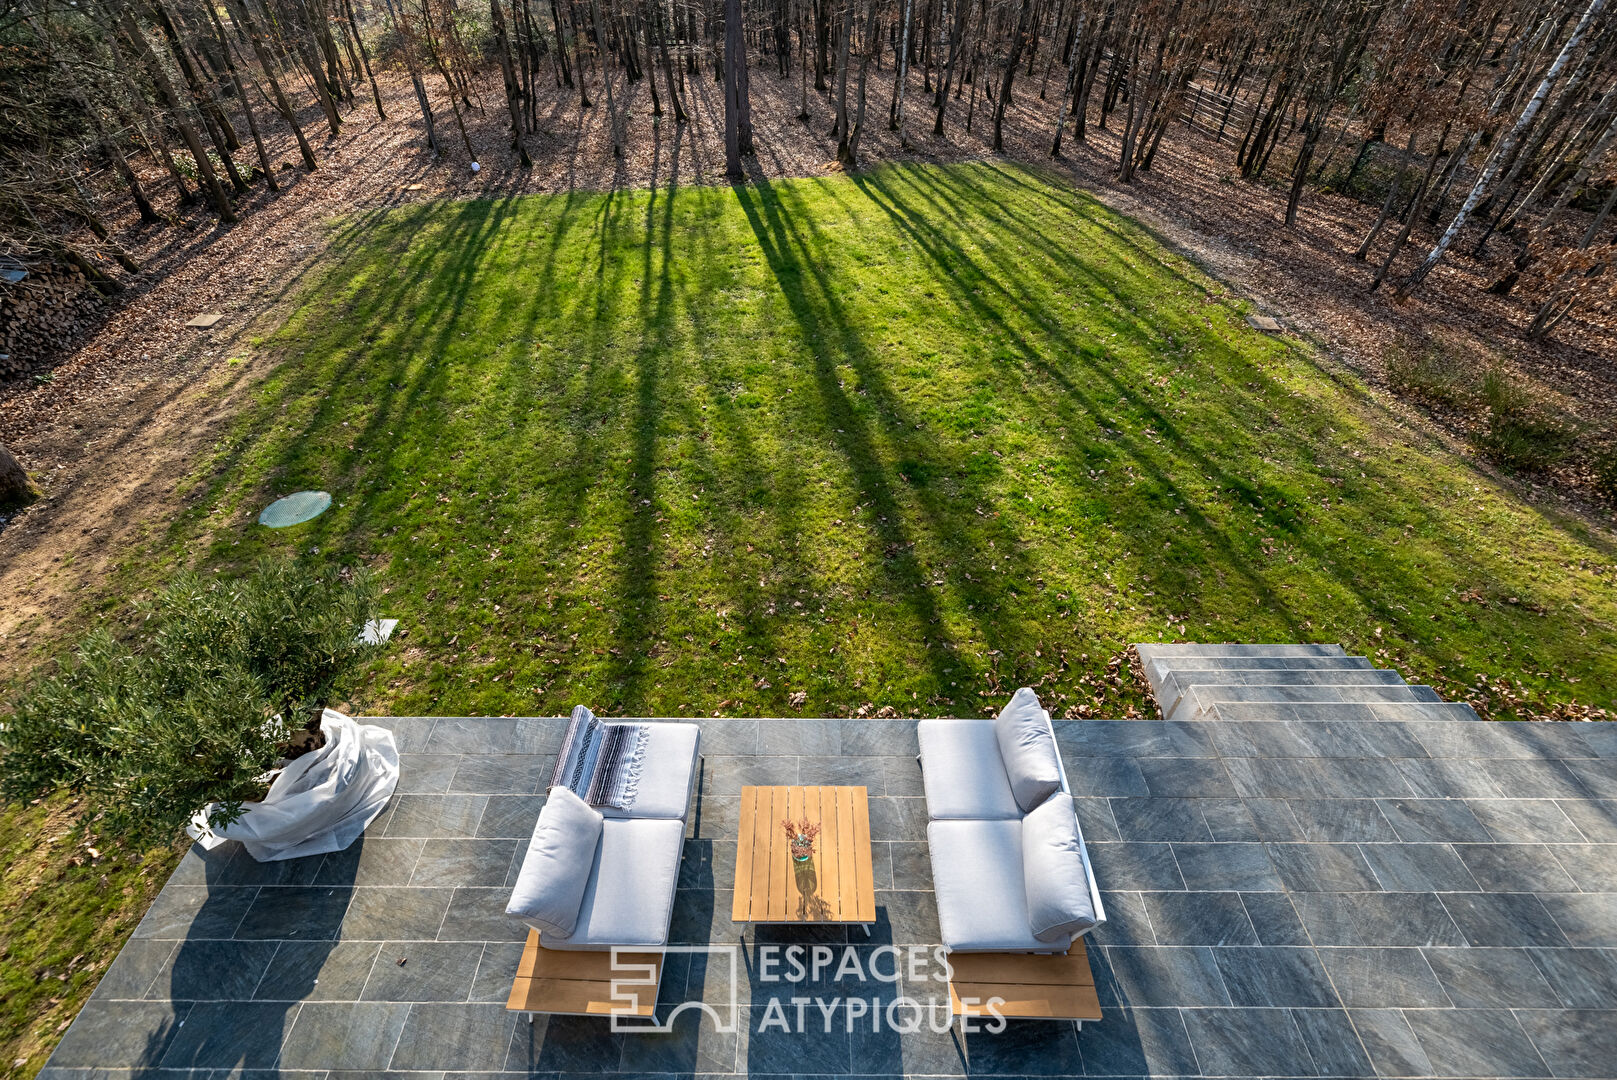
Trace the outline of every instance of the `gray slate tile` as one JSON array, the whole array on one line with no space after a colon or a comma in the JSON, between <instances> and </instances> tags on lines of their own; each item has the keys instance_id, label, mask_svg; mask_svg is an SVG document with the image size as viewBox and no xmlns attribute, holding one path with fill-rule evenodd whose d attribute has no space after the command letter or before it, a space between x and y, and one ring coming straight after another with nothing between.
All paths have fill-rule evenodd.
<instances>
[{"instance_id":1,"label":"gray slate tile","mask_svg":"<svg viewBox=\"0 0 1617 1080\"><path fill-rule=\"evenodd\" d=\"M1396 844L1360 844L1359 849L1383 890L1390 892L1428 892L1477 891L1481 888L1451 844Z\"/></svg>"},{"instance_id":2,"label":"gray slate tile","mask_svg":"<svg viewBox=\"0 0 1617 1080\"><path fill-rule=\"evenodd\" d=\"M150 1065L161 1061L192 1007L189 1003L114 1001L91 999L75 1018L53 1053L49 1064L58 1067L104 1068L109 1062L132 1066Z\"/></svg>"},{"instance_id":3,"label":"gray slate tile","mask_svg":"<svg viewBox=\"0 0 1617 1080\"><path fill-rule=\"evenodd\" d=\"M1332 892L1377 891L1381 887L1356 846L1342 844L1272 844L1268 845L1268 854L1286 888L1296 892Z\"/></svg>"},{"instance_id":4,"label":"gray slate tile","mask_svg":"<svg viewBox=\"0 0 1617 1080\"><path fill-rule=\"evenodd\" d=\"M455 1004L416 1003L411 1006L389 1066L396 1070L491 1070L501 1068L505 1061L518 1017L505 1009L503 1003Z\"/></svg>"},{"instance_id":5,"label":"gray slate tile","mask_svg":"<svg viewBox=\"0 0 1617 1080\"><path fill-rule=\"evenodd\" d=\"M297 1015L299 1005L267 1002L197 1002L186 1015L185 1023L174 1036L162 1058L162 1064L168 1068L249 1069L271 1069L276 1065L283 1041Z\"/></svg>"},{"instance_id":6,"label":"gray slate tile","mask_svg":"<svg viewBox=\"0 0 1617 1080\"><path fill-rule=\"evenodd\" d=\"M283 1047L279 1066L286 1070L323 1069L381 1071L387 1068L410 1008L407 1003L355 1002L310 1002L302 1007Z\"/></svg>"},{"instance_id":7,"label":"gray slate tile","mask_svg":"<svg viewBox=\"0 0 1617 1080\"><path fill-rule=\"evenodd\" d=\"M1338 842L1378 842L1397 841L1399 837L1382 814L1376 802L1371 799L1300 799L1291 801L1290 808L1301 829L1304 839L1311 841Z\"/></svg>"},{"instance_id":8,"label":"gray slate tile","mask_svg":"<svg viewBox=\"0 0 1617 1080\"><path fill-rule=\"evenodd\" d=\"M1426 958L1453 1003L1459 1008L1510 1008L1523 1007L1556 1008L1560 1001L1525 949L1487 948L1432 948L1425 950Z\"/></svg>"},{"instance_id":9,"label":"gray slate tile","mask_svg":"<svg viewBox=\"0 0 1617 1080\"><path fill-rule=\"evenodd\" d=\"M1546 910L1540 898L1530 893L1444 894L1444 904L1469 945L1479 947L1556 946L1570 943Z\"/></svg>"},{"instance_id":10,"label":"gray slate tile","mask_svg":"<svg viewBox=\"0 0 1617 1080\"><path fill-rule=\"evenodd\" d=\"M1272 946L1299 946L1312 944L1309 936L1295 910L1291 898L1283 892L1241 893L1242 901L1261 944Z\"/></svg>"},{"instance_id":11,"label":"gray slate tile","mask_svg":"<svg viewBox=\"0 0 1617 1080\"><path fill-rule=\"evenodd\" d=\"M1312 1060L1303 1037L1288 1013L1241 1009L1185 1009L1181 1013L1203 1074L1214 1076L1285 1076L1306 1075L1312 1072Z\"/></svg>"},{"instance_id":12,"label":"gray slate tile","mask_svg":"<svg viewBox=\"0 0 1617 1080\"><path fill-rule=\"evenodd\" d=\"M1176 1007L1188 1005L1225 1006L1232 1003L1214 956L1226 951L1191 947L1114 947L1104 950L1118 1004L1130 1007Z\"/></svg>"},{"instance_id":13,"label":"gray slate tile","mask_svg":"<svg viewBox=\"0 0 1617 1080\"><path fill-rule=\"evenodd\" d=\"M255 989L253 996L261 1000L294 1001L353 1001L358 999L373 966L379 946L373 942L292 941L279 943L273 959Z\"/></svg>"},{"instance_id":14,"label":"gray slate tile","mask_svg":"<svg viewBox=\"0 0 1617 1080\"><path fill-rule=\"evenodd\" d=\"M1427 1077L1435 1073L1432 1064L1408 1023L1403 1012L1396 1009L1375 1009L1371 1010L1350 1010L1349 1015L1378 1074L1383 1077Z\"/></svg>"},{"instance_id":15,"label":"gray slate tile","mask_svg":"<svg viewBox=\"0 0 1617 1080\"><path fill-rule=\"evenodd\" d=\"M1550 1075L1549 1069L1513 1015L1505 1010L1462 1009L1454 1010L1406 1010L1405 1016L1438 1076L1544 1077Z\"/></svg>"},{"instance_id":16,"label":"gray slate tile","mask_svg":"<svg viewBox=\"0 0 1617 1080\"><path fill-rule=\"evenodd\" d=\"M460 1002L468 1000L483 950L482 943L450 943L414 941L382 942L379 956L362 995L362 1000L394 1002Z\"/></svg>"},{"instance_id":17,"label":"gray slate tile","mask_svg":"<svg viewBox=\"0 0 1617 1080\"><path fill-rule=\"evenodd\" d=\"M1464 802L1447 799L1381 799L1380 804L1383 813L1402 841L1415 843L1432 842L1489 842L1494 838L1475 817Z\"/></svg>"},{"instance_id":18,"label":"gray slate tile","mask_svg":"<svg viewBox=\"0 0 1617 1080\"><path fill-rule=\"evenodd\" d=\"M1142 892L1141 896L1158 943L1166 945L1256 945L1258 939L1237 892L1192 893Z\"/></svg>"},{"instance_id":19,"label":"gray slate tile","mask_svg":"<svg viewBox=\"0 0 1617 1080\"><path fill-rule=\"evenodd\" d=\"M354 891L345 887L270 887L262 889L237 928L235 936L240 939L322 940L335 938Z\"/></svg>"},{"instance_id":20,"label":"gray slate tile","mask_svg":"<svg viewBox=\"0 0 1617 1080\"><path fill-rule=\"evenodd\" d=\"M1617 892L1602 893L1546 894L1539 898L1572 945L1590 947L1617 947ZM1553 944L1553 941L1534 941L1533 944Z\"/></svg>"},{"instance_id":21,"label":"gray slate tile","mask_svg":"<svg viewBox=\"0 0 1617 1080\"><path fill-rule=\"evenodd\" d=\"M1179 1010L1171 1008L1122 1008L1108 1013L1103 1023L1085 1025L1076 1035L1085 1073L1089 1076L1199 1076L1199 1067Z\"/></svg>"},{"instance_id":22,"label":"gray slate tile","mask_svg":"<svg viewBox=\"0 0 1617 1080\"><path fill-rule=\"evenodd\" d=\"M1120 835L1125 840L1152 841L1211 841L1211 836L1195 800L1179 798L1114 798L1109 801Z\"/></svg>"},{"instance_id":23,"label":"gray slate tile","mask_svg":"<svg viewBox=\"0 0 1617 1080\"><path fill-rule=\"evenodd\" d=\"M1568 1008L1591 1009L1617 1009L1617 950L1588 948L1534 948L1528 950L1537 966L1554 990L1560 1003Z\"/></svg>"},{"instance_id":24,"label":"gray slate tile","mask_svg":"<svg viewBox=\"0 0 1617 1080\"><path fill-rule=\"evenodd\" d=\"M1392 946L1417 947L1441 945L1459 946L1468 944L1451 917L1443 899L1432 893L1317 893L1293 895L1292 899L1315 946Z\"/></svg>"},{"instance_id":25,"label":"gray slate tile","mask_svg":"<svg viewBox=\"0 0 1617 1080\"><path fill-rule=\"evenodd\" d=\"M1264 845L1255 843L1176 844L1172 845L1173 856L1188 888L1195 891L1232 891L1251 892L1278 891L1282 888L1281 879L1272 866Z\"/></svg>"},{"instance_id":26,"label":"gray slate tile","mask_svg":"<svg viewBox=\"0 0 1617 1080\"><path fill-rule=\"evenodd\" d=\"M1339 1008L1293 1008L1290 1013L1309 1051L1316 1073L1323 1077L1361 1077L1371 1075L1373 1068L1347 1013Z\"/></svg>"},{"instance_id":27,"label":"gray slate tile","mask_svg":"<svg viewBox=\"0 0 1617 1080\"><path fill-rule=\"evenodd\" d=\"M1087 847L1096 879L1107 889L1126 890L1183 890L1185 886L1172 846L1166 843L1146 842L1122 842L1118 843L1088 843Z\"/></svg>"},{"instance_id":28,"label":"gray slate tile","mask_svg":"<svg viewBox=\"0 0 1617 1080\"><path fill-rule=\"evenodd\" d=\"M1466 804L1495 840L1504 843L1581 843L1586 839L1567 817L1555 800L1543 799L1506 798L1497 800L1465 799Z\"/></svg>"},{"instance_id":29,"label":"gray slate tile","mask_svg":"<svg viewBox=\"0 0 1617 1080\"><path fill-rule=\"evenodd\" d=\"M1613 1062L1617 1062L1617 1015L1611 1011L1577 1010L1546 1011L1522 1009L1514 1015L1555 1077L1606 1077L1613 1072Z\"/></svg>"},{"instance_id":30,"label":"gray slate tile","mask_svg":"<svg viewBox=\"0 0 1617 1080\"><path fill-rule=\"evenodd\" d=\"M1233 1006L1246 1008L1271 1007L1334 1008L1341 1005L1323 966L1312 948L1228 947L1212 950Z\"/></svg>"},{"instance_id":31,"label":"gray slate tile","mask_svg":"<svg viewBox=\"0 0 1617 1080\"><path fill-rule=\"evenodd\" d=\"M1549 847L1541 844L1523 843L1502 844L1459 844L1454 848L1482 890L1493 892L1577 892L1577 885Z\"/></svg>"},{"instance_id":32,"label":"gray slate tile","mask_svg":"<svg viewBox=\"0 0 1617 1080\"><path fill-rule=\"evenodd\" d=\"M1420 949L1409 948L1319 948L1318 953L1344 1005L1351 1009L1412 1008L1447 1008L1452 1004Z\"/></svg>"}]
</instances>

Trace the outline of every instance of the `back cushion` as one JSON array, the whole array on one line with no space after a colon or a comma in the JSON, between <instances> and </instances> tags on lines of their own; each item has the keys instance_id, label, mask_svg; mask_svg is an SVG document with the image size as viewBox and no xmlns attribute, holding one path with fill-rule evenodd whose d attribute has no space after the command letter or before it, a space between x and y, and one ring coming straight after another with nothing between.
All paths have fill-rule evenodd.
<instances>
[{"instance_id":1,"label":"back cushion","mask_svg":"<svg viewBox=\"0 0 1617 1080\"><path fill-rule=\"evenodd\" d=\"M1047 717L1032 688L1022 687L996 718L995 727L1000 753L1018 806L1025 814L1040 805L1061 787L1057 751Z\"/></svg>"},{"instance_id":2,"label":"back cushion","mask_svg":"<svg viewBox=\"0 0 1617 1080\"><path fill-rule=\"evenodd\" d=\"M1072 798L1064 793L1058 793L1026 815L1022 823L1022 848L1024 880L1031 930L1039 940L1054 943L1066 942L1075 934L1092 928L1097 922L1089 881L1082 857Z\"/></svg>"},{"instance_id":3,"label":"back cushion","mask_svg":"<svg viewBox=\"0 0 1617 1080\"><path fill-rule=\"evenodd\" d=\"M533 834L517 884L507 908L507 914L537 926L543 932L566 938L573 932L603 829L603 815L565 787L551 787Z\"/></svg>"}]
</instances>

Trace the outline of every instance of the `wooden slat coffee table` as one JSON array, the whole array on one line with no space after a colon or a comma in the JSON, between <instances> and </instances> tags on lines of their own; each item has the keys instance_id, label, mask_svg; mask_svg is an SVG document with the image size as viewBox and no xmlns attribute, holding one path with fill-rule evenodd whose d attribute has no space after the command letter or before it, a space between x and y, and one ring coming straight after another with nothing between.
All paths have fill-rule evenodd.
<instances>
[{"instance_id":1,"label":"wooden slat coffee table","mask_svg":"<svg viewBox=\"0 0 1617 1080\"><path fill-rule=\"evenodd\" d=\"M732 921L743 923L859 923L868 934L876 918L867 790L864 786L746 786L742 788ZM821 826L812 858L803 864L793 861L782 821L806 819Z\"/></svg>"}]
</instances>

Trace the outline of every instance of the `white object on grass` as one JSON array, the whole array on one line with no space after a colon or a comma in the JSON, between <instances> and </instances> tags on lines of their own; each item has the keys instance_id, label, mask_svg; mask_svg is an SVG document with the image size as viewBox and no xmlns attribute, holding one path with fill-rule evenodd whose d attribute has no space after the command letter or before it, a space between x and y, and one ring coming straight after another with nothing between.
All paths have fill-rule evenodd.
<instances>
[{"instance_id":1,"label":"white object on grass","mask_svg":"<svg viewBox=\"0 0 1617 1080\"><path fill-rule=\"evenodd\" d=\"M397 619L384 618L368 621L363 627L358 637L359 642L369 645L379 645L390 639L399 622Z\"/></svg>"},{"instance_id":2,"label":"white object on grass","mask_svg":"<svg viewBox=\"0 0 1617 1080\"><path fill-rule=\"evenodd\" d=\"M473 161L470 166L471 170L474 174L480 172L480 165L477 161Z\"/></svg>"},{"instance_id":3,"label":"white object on grass","mask_svg":"<svg viewBox=\"0 0 1617 1080\"><path fill-rule=\"evenodd\" d=\"M326 745L291 761L275 778L262 802L248 803L242 816L227 826L215 829L207 821L216 804L211 804L196 815L186 831L207 851L229 840L239 841L256 861L275 861L342 850L349 846L381 812L396 788L400 772L399 757L393 733L384 727L358 724L351 718L327 708L320 719Z\"/></svg>"}]
</instances>

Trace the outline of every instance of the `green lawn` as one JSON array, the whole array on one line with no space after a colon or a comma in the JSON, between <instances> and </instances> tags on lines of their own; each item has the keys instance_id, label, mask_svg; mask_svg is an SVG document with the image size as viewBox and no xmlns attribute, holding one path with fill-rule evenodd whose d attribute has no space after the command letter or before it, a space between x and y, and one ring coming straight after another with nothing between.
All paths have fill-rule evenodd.
<instances>
[{"instance_id":1,"label":"green lawn","mask_svg":"<svg viewBox=\"0 0 1617 1080\"><path fill-rule=\"evenodd\" d=\"M1333 640L1455 694L1479 674L1517 680L1539 698L1609 705L1617 682L1617 557L1611 540L1519 500L1305 350L1248 329L1242 304L1135 224L1041 173L1004 164L881 169L858 177L426 205L340 225L331 270L268 345L285 359L195 482L196 507L164 543L219 565L295 548L373 561L406 630L363 703L395 714L559 713L578 701L616 715L847 713L863 704L925 714L981 712L1019 684L1035 684L1057 708L1119 713L1144 701L1128 681L1108 681L1106 662L1132 640ZM339 504L315 523L277 534L249 523L268 498L307 486L332 489Z\"/></svg>"},{"instance_id":2,"label":"green lawn","mask_svg":"<svg viewBox=\"0 0 1617 1080\"><path fill-rule=\"evenodd\" d=\"M1337 641L1456 696L1480 674L1521 684L1532 700L1611 707L1617 680L1617 556L1611 539L1520 500L1305 350L1248 329L1242 305L1136 225L1042 174L1000 163L765 184L428 205L335 224L329 271L267 347L283 360L187 487L193 508L113 576L101 602L109 611L186 563L230 569L265 551L310 551L375 566L404 629L357 705L406 714L556 714L582 701L609 715L920 713L981 713L1029 683L1057 710L1113 716L1147 707L1138 687L1107 663L1135 640ZM13 808L0 822L5 1010L0 1011L0 1048L30 1076L160 885L175 854L65 853L65 806ZM267 500L307 486L332 490L337 504L314 523L275 533L252 523Z\"/></svg>"}]
</instances>

